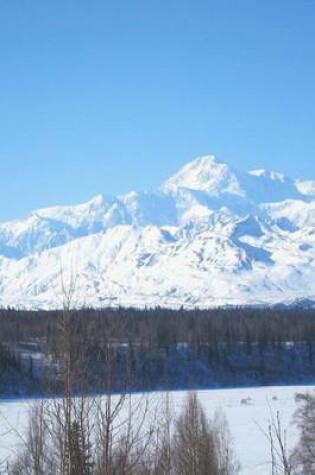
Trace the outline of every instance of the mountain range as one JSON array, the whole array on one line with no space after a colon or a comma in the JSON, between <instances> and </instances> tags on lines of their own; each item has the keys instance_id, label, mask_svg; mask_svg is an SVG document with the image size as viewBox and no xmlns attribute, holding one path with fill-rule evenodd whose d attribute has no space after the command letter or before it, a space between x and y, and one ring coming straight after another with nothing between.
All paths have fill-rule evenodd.
<instances>
[{"instance_id":1,"label":"mountain range","mask_svg":"<svg viewBox=\"0 0 315 475\"><path fill-rule=\"evenodd\" d=\"M75 306L119 306L210 307L222 305L265 305L315 301L315 181L294 180L281 174L264 170L241 172L209 155L193 160L154 190L130 193L119 196L99 195L83 204L45 208L34 211L24 218L0 224L0 305L22 308L60 308L66 301Z\"/></svg>"}]
</instances>

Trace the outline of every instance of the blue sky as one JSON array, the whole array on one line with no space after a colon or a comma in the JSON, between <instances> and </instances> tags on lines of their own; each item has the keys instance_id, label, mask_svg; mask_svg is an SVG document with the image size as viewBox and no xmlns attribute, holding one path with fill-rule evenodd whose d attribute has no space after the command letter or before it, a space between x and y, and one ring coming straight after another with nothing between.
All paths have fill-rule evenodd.
<instances>
[{"instance_id":1,"label":"blue sky","mask_svg":"<svg viewBox=\"0 0 315 475\"><path fill-rule=\"evenodd\" d=\"M315 179L315 2L303 0L106 0L0 0L0 162L1 166L0 221L21 216L37 207L80 202L100 193L115 193L154 187L192 158L205 153L214 153L223 161L241 169L266 168L284 172L289 175Z\"/></svg>"}]
</instances>

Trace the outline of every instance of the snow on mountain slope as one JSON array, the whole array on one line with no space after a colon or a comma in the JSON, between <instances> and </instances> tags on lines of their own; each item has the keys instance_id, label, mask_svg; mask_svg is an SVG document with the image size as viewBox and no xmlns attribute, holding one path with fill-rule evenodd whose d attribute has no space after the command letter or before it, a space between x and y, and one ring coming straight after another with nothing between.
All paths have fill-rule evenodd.
<instances>
[{"instance_id":1,"label":"snow on mountain slope","mask_svg":"<svg viewBox=\"0 0 315 475\"><path fill-rule=\"evenodd\" d=\"M226 193L237 195L242 195L243 193L239 182L236 175L227 165L218 161L213 155L198 158L184 166L178 173L164 182L161 189L173 191L180 187L195 190L202 190L212 195L217 196Z\"/></svg>"},{"instance_id":2,"label":"snow on mountain slope","mask_svg":"<svg viewBox=\"0 0 315 475\"><path fill-rule=\"evenodd\" d=\"M302 194L314 197L315 195L315 181L308 181L296 180L295 184L300 193L302 193Z\"/></svg>"},{"instance_id":3,"label":"snow on mountain slope","mask_svg":"<svg viewBox=\"0 0 315 475\"><path fill-rule=\"evenodd\" d=\"M247 197L258 203L265 202L278 202L287 199L305 199L293 180L279 173L271 172L264 170L255 170L243 175L243 182L246 192Z\"/></svg>"},{"instance_id":4,"label":"snow on mountain slope","mask_svg":"<svg viewBox=\"0 0 315 475\"><path fill-rule=\"evenodd\" d=\"M98 196L82 205L47 208L35 211L24 219L0 224L0 304L32 308L62 307L62 283L67 288L76 275L74 305L134 305L195 306L288 303L303 299L315 300L315 198L311 193L312 187L279 174L262 170L246 173L233 170L210 155L197 159L183 167L178 173L164 182L159 189L146 192L134 192L116 197Z\"/></svg>"}]
</instances>

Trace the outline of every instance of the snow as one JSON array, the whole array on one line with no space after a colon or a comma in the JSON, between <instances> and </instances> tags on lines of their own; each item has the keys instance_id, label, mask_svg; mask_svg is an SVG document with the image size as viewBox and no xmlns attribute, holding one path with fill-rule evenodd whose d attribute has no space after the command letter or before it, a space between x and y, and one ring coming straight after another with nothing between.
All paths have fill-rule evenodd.
<instances>
[{"instance_id":1,"label":"snow","mask_svg":"<svg viewBox=\"0 0 315 475\"><path fill-rule=\"evenodd\" d=\"M258 177L263 177L270 180L278 181L284 183L287 179L284 174L272 171L270 171L263 169L259 169L257 170L253 170L249 172L249 174Z\"/></svg>"},{"instance_id":2,"label":"snow","mask_svg":"<svg viewBox=\"0 0 315 475\"><path fill-rule=\"evenodd\" d=\"M287 431L287 438L288 448L292 448L297 440L297 429L292 423L292 417L296 407L294 397L297 392L311 391L314 387L306 386L291 386L283 387L269 387L198 391L198 397L207 414L211 417L217 409L222 408L226 415L235 445L235 449L242 466L241 475L271 475L270 460L270 448L264 432L268 430L271 414L275 415L279 412L283 428ZM20 442L18 434L22 435L26 424L28 409L35 400L1 400L0 405L0 461L13 454ZM182 405L186 394L184 391L170 392L170 403L174 411L178 411ZM159 401L163 393L154 393L152 401ZM247 404L242 404L241 400L250 398ZM139 398L137 394L132 398Z\"/></svg>"},{"instance_id":3,"label":"snow","mask_svg":"<svg viewBox=\"0 0 315 475\"><path fill-rule=\"evenodd\" d=\"M189 163L155 190L130 193L115 197L99 195L85 203L74 206L61 206L34 211L24 219L0 224L0 305L24 308L54 308L61 305L61 271L65 283L70 282L74 272L76 276L75 304L92 306L117 305L185 307L203 307L231 304L237 305L287 303L304 300L315 301L315 195L311 193L314 182L293 180L279 173L260 170L247 173L235 170L210 155L199 158Z\"/></svg>"},{"instance_id":4,"label":"snow","mask_svg":"<svg viewBox=\"0 0 315 475\"><path fill-rule=\"evenodd\" d=\"M162 185L162 189L167 190L174 191L178 188L186 188L194 190L202 190L207 192L212 195L217 196L222 193L229 193L238 195L242 195L242 191L236 175L229 168L227 165L219 161L212 155L200 157L185 165L177 174L167 180Z\"/></svg>"},{"instance_id":5,"label":"snow","mask_svg":"<svg viewBox=\"0 0 315 475\"><path fill-rule=\"evenodd\" d=\"M309 180L304 180L306 181L300 180L296 180L296 186L300 192L301 193L305 195L314 196L315 196L315 181Z\"/></svg>"}]
</instances>

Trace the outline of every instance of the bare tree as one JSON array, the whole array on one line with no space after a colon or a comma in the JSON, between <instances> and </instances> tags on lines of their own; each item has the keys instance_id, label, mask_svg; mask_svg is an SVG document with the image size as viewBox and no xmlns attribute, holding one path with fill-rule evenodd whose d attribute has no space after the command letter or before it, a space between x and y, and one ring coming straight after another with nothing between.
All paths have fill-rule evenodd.
<instances>
[{"instance_id":1,"label":"bare tree","mask_svg":"<svg viewBox=\"0 0 315 475\"><path fill-rule=\"evenodd\" d=\"M172 472L173 457L171 432L172 430L172 418L170 402L170 397L169 392L165 395L161 412L159 419L160 420L160 424L157 430L156 439L156 448L154 452L155 456L154 463L154 468L153 473L159 475L170 475Z\"/></svg>"},{"instance_id":2,"label":"bare tree","mask_svg":"<svg viewBox=\"0 0 315 475\"><path fill-rule=\"evenodd\" d=\"M293 458L296 468L296 472L305 475L315 475L315 392L307 392L305 393L300 393L296 394L296 400L298 407L294 415L294 420L299 430L299 440L293 452Z\"/></svg>"},{"instance_id":3,"label":"bare tree","mask_svg":"<svg viewBox=\"0 0 315 475\"><path fill-rule=\"evenodd\" d=\"M213 421L213 428L215 444L215 448L217 456L219 472L220 475L234 475L240 472L240 465L236 456L230 431L228 424L227 418L222 410L216 410Z\"/></svg>"},{"instance_id":4,"label":"bare tree","mask_svg":"<svg viewBox=\"0 0 315 475\"><path fill-rule=\"evenodd\" d=\"M25 438L21 438L22 444L22 448L13 463L8 465L8 473L11 475L26 475L30 474L39 475L53 475L55 473L55 467L50 452L48 428L47 423L45 402L39 401L30 408L29 413L29 422Z\"/></svg>"},{"instance_id":5,"label":"bare tree","mask_svg":"<svg viewBox=\"0 0 315 475\"><path fill-rule=\"evenodd\" d=\"M270 453L271 461L270 459L271 471L272 475L292 475L295 473L293 463L292 455L289 450L287 444L287 430L283 428L281 418L278 410L275 417L270 407L270 421L267 432L260 427L261 430L266 437L268 441L270 449Z\"/></svg>"},{"instance_id":6,"label":"bare tree","mask_svg":"<svg viewBox=\"0 0 315 475\"><path fill-rule=\"evenodd\" d=\"M54 397L46 402L38 402L29 417L28 433L25 439L25 449L20 452L8 469L10 474L33 475L107 475L137 473L136 469L143 454L149 446L153 430L152 423L148 422L149 408L149 397L138 398L138 402L127 393L127 380L125 390L118 395L113 395L113 368L116 343L113 338L114 328L110 327L106 333L99 350L105 369L100 376L99 388L103 391L100 397L90 397L87 379L88 368L84 353L84 339L80 315L70 307L75 291L75 279L71 277L67 291L62 280L63 308L57 319L59 338L59 371L63 386L62 397Z\"/></svg>"},{"instance_id":7,"label":"bare tree","mask_svg":"<svg viewBox=\"0 0 315 475\"><path fill-rule=\"evenodd\" d=\"M218 458L215 445L215 435L208 421L202 408L197 399L196 393L189 393L182 413L175 422L174 441L174 473L180 475L219 475Z\"/></svg>"}]
</instances>

